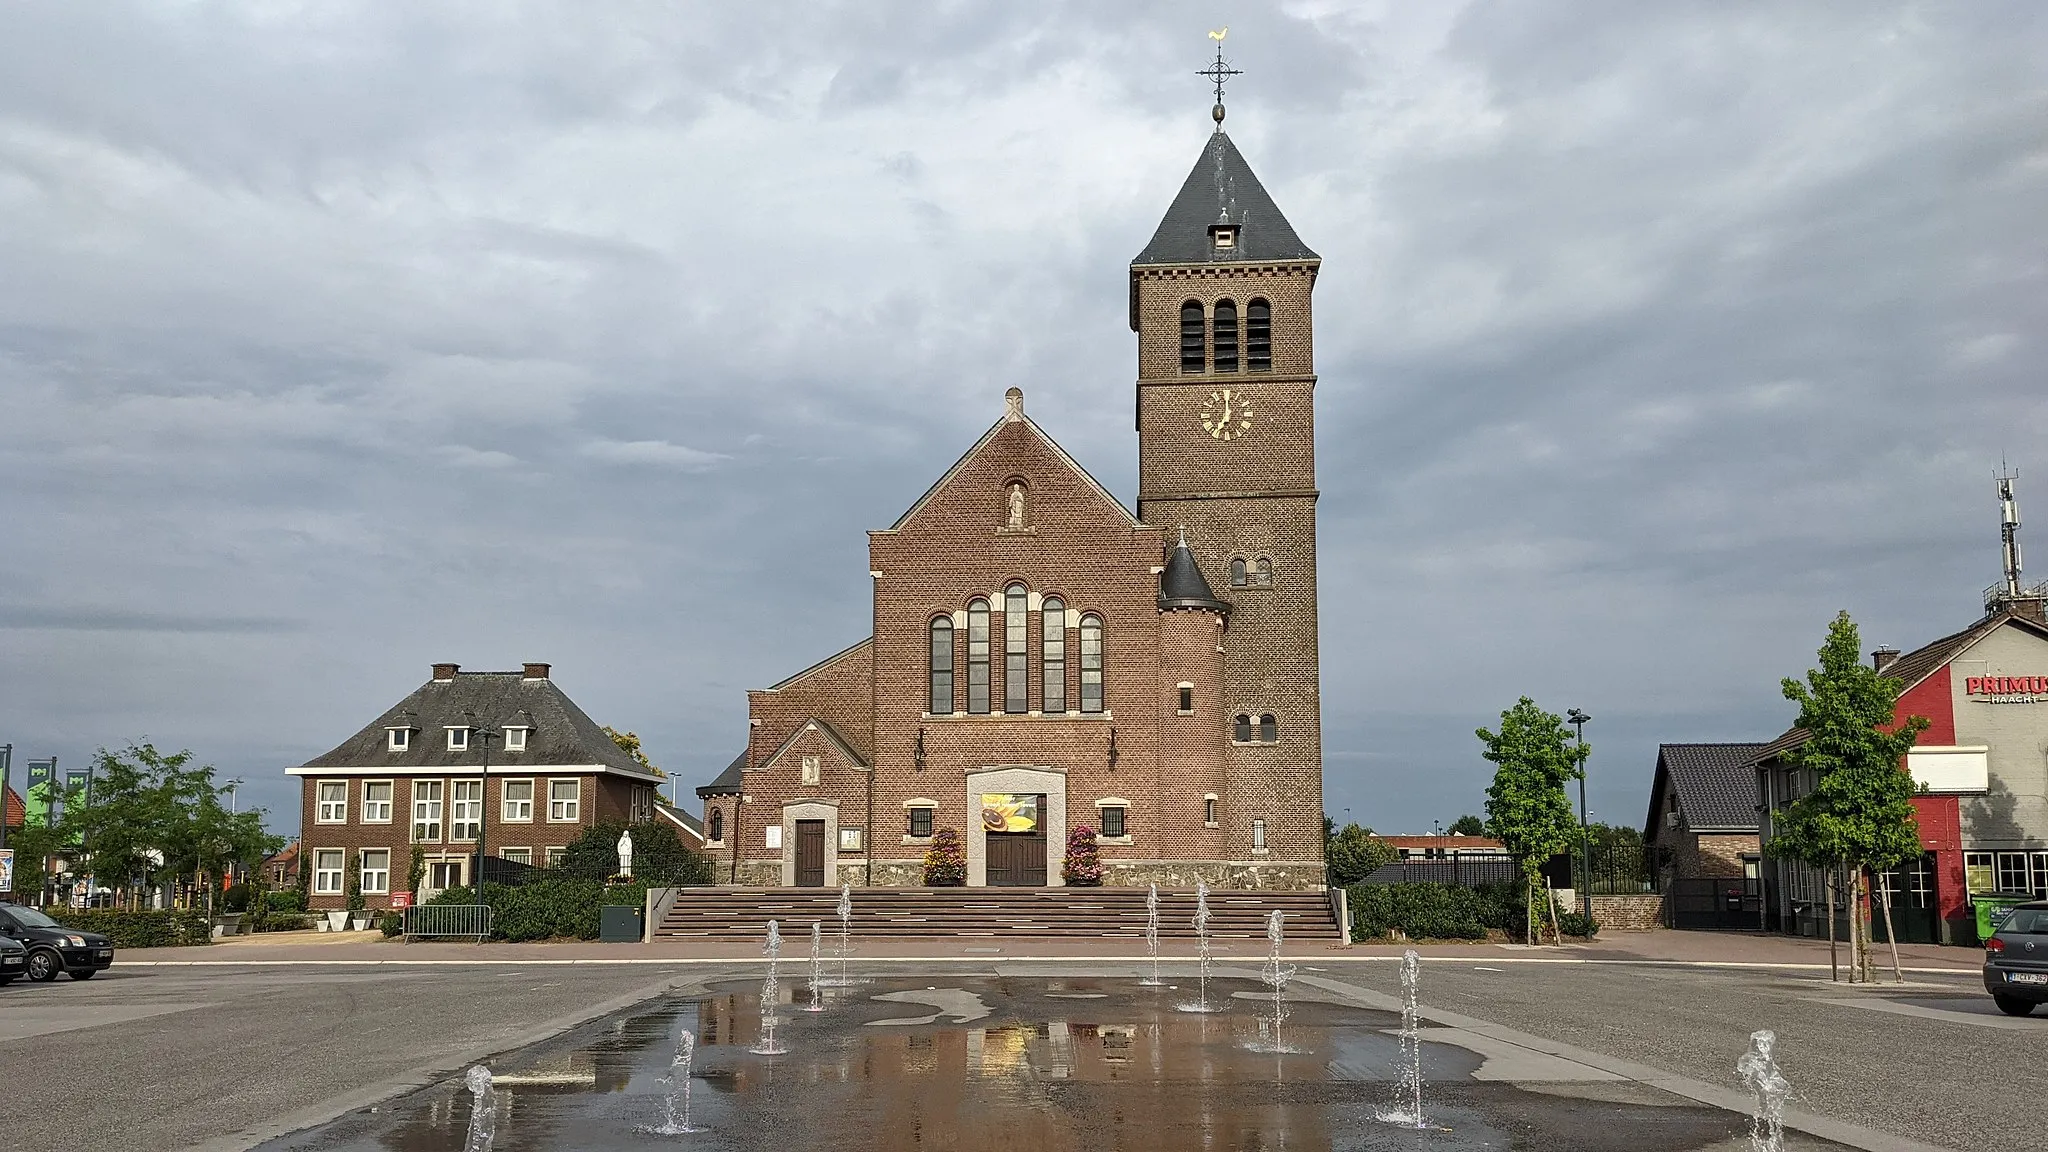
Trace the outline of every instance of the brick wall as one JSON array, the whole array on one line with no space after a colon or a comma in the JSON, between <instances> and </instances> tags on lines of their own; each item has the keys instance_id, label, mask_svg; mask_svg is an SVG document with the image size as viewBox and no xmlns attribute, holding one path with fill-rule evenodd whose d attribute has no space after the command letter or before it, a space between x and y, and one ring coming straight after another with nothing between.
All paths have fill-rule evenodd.
<instances>
[{"instance_id":1,"label":"brick wall","mask_svg":"<svg viewBox=\"0 0 2048 1152\"><path fill-rule=\"evenodd\" d=\"M1600 926L1602 932L1648 930L1663 927L1663 895L1593 895L1591 899L1593 918Z\"/></svg>"}]
</instances>

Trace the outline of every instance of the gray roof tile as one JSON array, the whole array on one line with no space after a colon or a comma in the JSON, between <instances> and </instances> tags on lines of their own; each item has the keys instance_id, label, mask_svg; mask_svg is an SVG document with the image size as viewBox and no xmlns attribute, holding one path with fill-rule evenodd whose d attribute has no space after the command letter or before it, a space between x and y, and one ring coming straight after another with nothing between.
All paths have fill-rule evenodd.
<instances>
[{"instance_id":1,"label":"gray roof tile","mask_svg":"<svg viewBox=\"0 0 2048 1152\"><path fill-rule=\"evenodd\" d=\"M1132 263L1138 265L1230 263L1320 259L1297 235L1226 133L1215 131L1150 241ZM1216 250L1210 239L1209 226L1220 223L1235 224L1239 231L1235 248Z\"/></svg>"},{"instance_id":2,"label":"gray roof tile","mask_svg":"<svg viewBox=\"0 0 2048 1152\"><path fill-rule=\"evenodd\" d=\"M1757 831L1759 827L1757 781L1754 764L1765 743L1747 742L1743 743L1660 744L1658 767L1659 784L1674 788L1689 831ZM1653 803L1659 787L1653 784Z\"/></svg>"}]
</instances>

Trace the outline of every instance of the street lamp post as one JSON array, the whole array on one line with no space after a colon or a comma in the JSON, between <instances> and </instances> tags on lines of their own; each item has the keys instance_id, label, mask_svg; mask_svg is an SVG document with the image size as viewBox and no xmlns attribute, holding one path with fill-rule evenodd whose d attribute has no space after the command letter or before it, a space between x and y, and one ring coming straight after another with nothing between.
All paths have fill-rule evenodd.
<instances>
[{"instance_id":1,"label":"street lamp post","mask_svg":"<svg viewBox=\"0 0 2048 1152\"><path fill-rule=\"evenodd\" d=\"M0 849L5 847L7 834L6 797L11 791L11 765L13 746L11 742L0 746ZM24 819L26 815L26 806L24 802Z\"/></svg>"},{"instance_id":2,"label":"street lamp post","mask_svg":"<svg viewBox=\"0 0 2048 1152\"><path fill-rule=\"evenodd\" d=\"M1591 916L1591 892L1590 837L1587 810L1585 761L1583 727L1592 718L1577 707L1568 711L1568 722L1574 726L1580 751L1580 806L1582 841L1581 909L1587 916Z\"/></svg>"},{"instance_id":3,"label":"street lamp post","mask_svg":"<svg viewBox=\"0 0 2048 1152\"><path fill-rule=\"evenodd\" d=\"M479 742L481 750L481 777L479 786L475 865L472 889L478 903L482 903L481 890L484 880L484 867L487 849L489 742L501 733L482 724L472 724L471 736Z\"/></svg>"}]
</instances>

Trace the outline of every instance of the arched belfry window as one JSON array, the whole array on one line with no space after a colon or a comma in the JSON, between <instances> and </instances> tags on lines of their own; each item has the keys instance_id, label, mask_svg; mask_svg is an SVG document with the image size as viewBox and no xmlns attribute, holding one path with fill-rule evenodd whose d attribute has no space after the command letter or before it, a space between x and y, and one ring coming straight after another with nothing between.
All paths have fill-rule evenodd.
<instances>
[{"instance_id":1,"label":"arched belfry window","mask_svg":"<svg viewBox=\"0 0 2048 1152\"><path fill-rule=\"evenodd\" d=\"M1254 299L1246 306L1245 347L1248 371L1269 371L1272 367L1271 340L1271 307L1265 299Z\"/></svg>"},{"instance_id":2,"label":"arched belfry window","mask_svg":"<svg viewBox=\"0 0 2048 1152\"><path fill-rule=\"evenodd\" d=\"M1256 587L1271 587L1273 583L1273 569L1271 560L1263 557L1258 559L1252 574L1252 585Z\"/></svg>"},{"instance_id":3,"label":"arched belfry window","mask_svg":"<svg viewBox=\"0 0 2048 1152\"><path fill-rule=\"evenodd\" d=\"M977 598L969 603L967 610L967 675L968 713L986 714L991 711L990 684L990 608L988 600Z\"/></svg>"},{"instance_id":4,"label":"arched belfry window","mask_svg":"<svg viewBox=\"0 0 2048 1152\"><path fill-rule=\"evenodd\" d=\"M1022 583L1012 583L1006 588L1004 598L1005 648L1005 713L1021 714L1028 711L1028 637L1027 589Z\"/></svg>"},{"instance_id":5,"label":"arched belfry window","mask_svg":"<svg viewBox=\"0 0 2048 1152\"><path fill-rule=\"evenodd\" d=\"M1253 737L1252 719L1248 714L1238 714L1234 719L1232 740L1238 743L1250 743Z\"/></svg>"},{"instance_id":6,"label":"arched belfry window","mask_svg":"<svg viewBox=\"0 0 2048 1152\"><path fill-rule=\"evenodd\" d=\"M1065 608L1063 599L1049 595L1042 603L1042 711L1047 714L1064 713L1067 709L1066 671Z\"/></svg>"},{"instance_id":7,"label":"arched belfry window","mask_svg":"<svg viewBox=\"0 0 2048 1152\"><path fill-rule=\"evenodd\" d=\"M932 619L929 629L929 652L930 676L928 710L932 715L944 715L954 712L954 627L950 615Z\"/></svg>"},{"instance_id":8,"label":"arched belfry window","mask_svg":"<svg viewBox=\"0 0 2048 1152\"><path fill-rule=\"evenodd\" d=\"M1101 713L1104 709L1103 664L1103 624L1100 617L1091 613L1081 617L1079 633L1080 649L1080 699L1082 713Z\"/></svg>"},{"instance_id":9,"label":"arched belfry window","mask_svg":"<svg viewBox=\"0 0 2048 1152\"><path fill-rule=\"evenodd\" d=\"M1213 370L1218 373L1237 372L1239 365L1239 334L1237 306L1232 300L1220 300L1215 306L1214 323Z\"/></svg>"},{"instance_id":10,"label":"arched belfry window","mask_svg":"<svg viewBox=\"0 0 2048 1152\"><path fill-rule=\"evenodd\" d=\"M1258 740L1262 743L1278 743L1277 722L1275 716L1271 714L1263 714L1259 717L1258 728Z\"/></svg>"},{"instance_id":11,"label":"arched belfry window","mask_svg":"<svg viewBox=\"0 0 2048 1152\"><path fill-rule=\"evenodd\" d=\"M1234 588L1242 588L1247 587L1248 582L1246 561L1242 558L1233 558L1229 565L1230 585Z\"/></svg>"},{"instance_id":12,"label":"arched belfry window","mask_svg":"<svg viewBox=\"0 0 2048 1152\"><path fill-rule=\"evenodd\" d=\"M1188 300L1180 308L1180 364L1182 373L1202 373L1205 369L1205 320L1203 306L1198 301Z\"/></svg>"}]
</instances>

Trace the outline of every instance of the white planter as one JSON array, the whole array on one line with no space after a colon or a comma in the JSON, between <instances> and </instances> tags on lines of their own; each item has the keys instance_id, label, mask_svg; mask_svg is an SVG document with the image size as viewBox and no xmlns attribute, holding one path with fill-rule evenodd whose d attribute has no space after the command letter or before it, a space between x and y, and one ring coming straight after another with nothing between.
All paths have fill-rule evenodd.
<instances>
[{"instance_id":1,"label":"white planter","mask_svg":"<svg viewBox=\"0 0 2048 1152\"><path fill-rule=\"evenodd\" d=\"M371 924L371 917L366 914L350 916L350 926L353 931L359 932L368 930Z\"/></svg>"},{"instance_id":2,"label":"white planter","mask_svg":"<svg viewBox=\"0 0 2048 1152\"><path fill-rule=\"evenodd\" d=\"M327 927L327 931L337 932L344 931L348 914L346 910L334 910L325 913Z\"/></svg>"}]
</instances>

